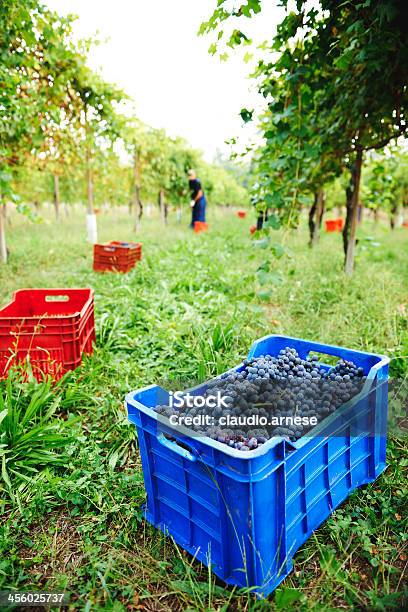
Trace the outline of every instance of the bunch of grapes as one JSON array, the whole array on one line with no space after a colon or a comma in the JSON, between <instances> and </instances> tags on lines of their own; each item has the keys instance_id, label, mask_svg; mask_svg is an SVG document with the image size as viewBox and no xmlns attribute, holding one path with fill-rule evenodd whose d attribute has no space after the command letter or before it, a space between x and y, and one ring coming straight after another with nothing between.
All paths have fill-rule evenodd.
<instances>
[{"instance_id":1,"label":"bunch of grapes","mask_svg":"<svg viewBox=\"0 0 408 612\"><path fill-rule=\"evenodd\" d=\"M183 405L176 409L166 405L157 406L155 411L168 418L174 414L181 414L190 416L207 415L214 424L206 426L194 425L190 427L198 435L206 435L222 443L245 452L255 449L273 437L279 436L295 441L308 432L312 427L304 423L314 417L317 424L343 404L359 393L366 379L363 369L357 367L350 361L340 360L331 370L319 365L317 355L302 360L294 348L287 348L281 350L278 356L262 355L256 358L246 359L241 370L226 373L208 383L204 397L221 395L227 408L218 405L214 407L193 408ZM217 425L219 419L228 415L244 421L236 426L228 428ZM260 427L246 426L248 417L260 417L267 420L267 425ZM301 423L286 425L287 417L309 417ZM271 423L271 417L275 417L275 422Z\"/></svg>"}]
</instances>

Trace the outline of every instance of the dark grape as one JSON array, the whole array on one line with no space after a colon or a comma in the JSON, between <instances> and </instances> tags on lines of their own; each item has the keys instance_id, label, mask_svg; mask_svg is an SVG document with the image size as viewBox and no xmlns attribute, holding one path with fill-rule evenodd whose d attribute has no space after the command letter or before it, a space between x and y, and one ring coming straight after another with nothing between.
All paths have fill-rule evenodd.
<instances>
[{"instance_id":1,"label":"dark grape","mask_svg":"<svg viewBox=\"0 0 408 612\"><path fill-rule=\"evenodd\" d=\"M255 429L250 426L243 427L242 423L227 430L226 427L194 425L193 429L208 436L221 444L246 452L256 449L273 437L279 436L295 441L312 429L297 422L290 426L269 424L270 417L315 417L320 422L339 407L360 392L366 379L362 368L349 361L340 359L334 367L328 369L320 365L316 355L302 359L295 349L287 347L280 351L278 356L262 355L256 358L244 359L241 372L227 372L206 384L206 395L216 395L219 391L228 407L202 408L190 408L184 405L177 409L162 404L156 407L156 413L166 417L180 413L192 417L199 415L209 415L217 421L220 417L262 417L268 420L268 425L262 429Z\"/></svg>"}]
</instances>

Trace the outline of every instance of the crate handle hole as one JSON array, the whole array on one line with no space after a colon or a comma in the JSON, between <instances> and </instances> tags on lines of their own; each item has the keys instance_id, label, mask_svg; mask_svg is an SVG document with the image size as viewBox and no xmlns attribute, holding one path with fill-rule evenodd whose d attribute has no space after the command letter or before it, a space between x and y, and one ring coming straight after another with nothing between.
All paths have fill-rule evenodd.
<instances>
[{"instance_id":1,"label":"crate handle hole","mask_svg":"<svg viewBox=\"0 0 408 612\"><path fill-rule=\"evenodd\" d=\"M67 295L46 295L45 297L45 301L48 302L68 302L69 300L69 296Z\"/></svg>"},{"instance_id":2,"label":"crate handle hole","mask_svg":"<svg viewBox=\"0 0 408 612\"><path fill-rule=\"evenodd\" d=\"M159 442L163 445L191 461L196 461L197 457L195 453L191 447L183 442L168 434L162 433L158 436Z\"/></svg>"}]
</instances>

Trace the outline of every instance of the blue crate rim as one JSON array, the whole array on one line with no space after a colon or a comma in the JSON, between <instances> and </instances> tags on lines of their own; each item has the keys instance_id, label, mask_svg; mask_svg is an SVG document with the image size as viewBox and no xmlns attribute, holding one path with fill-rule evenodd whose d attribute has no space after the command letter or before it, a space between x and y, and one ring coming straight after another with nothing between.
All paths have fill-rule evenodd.
<instances>
[{"instance_id":1,"label":"blue crate rim","mask_svg":"<svg viewBox=\"0 0 408 612\"><path fill-rule=\"evenodd\" d=\"M371 386L378 370L390 362L390 358L384 355L351 349L346 349L363 355L378 358L378 362L369 369L362 391L347 402L337 408L335 412L329 415L315 426L311 431L294 442L283 436L274 436L256 449L246 453L206 436L193 435L191 430L184 426L173 426L167 417L160 415L153 409L146 406L134 399L135 395L155 388L165 390L157 385L152 384L128 393L125 397L125 408L129 405L146 414L165 426L166 435L174 435L175 439L188 445L188 440L196 440L205 445L235 458L250 460L265 454L280 443L285 442L290 449L296 450L301 448L307 444L310 438L318 438L321 431L333 422L337 418L345 413L350 406L364 398L371 390ZM294 341L310 342L308 340L277 334L264 336L253 343L247 357L251 359L251 354L258 344L270 338L282 338L289 342ZM233 372L244 366L243 361L236 366L222 374ZM193 391L206 385L206 381L185 391ZM337 345L325 345L334 350L343 350L344 348ZM192 450L198 460L200 455L193 445ZM209 380L215 380L221 378L221 374ZM134 419L129 416L130 422L135 423ZM319 436L323 438L328 438L328 436ZM316 344L313 340L310 344ZM316 350L311 348L309 352ZM189 455L187 450L185 456Z\"/></svg>"}]
</instances>

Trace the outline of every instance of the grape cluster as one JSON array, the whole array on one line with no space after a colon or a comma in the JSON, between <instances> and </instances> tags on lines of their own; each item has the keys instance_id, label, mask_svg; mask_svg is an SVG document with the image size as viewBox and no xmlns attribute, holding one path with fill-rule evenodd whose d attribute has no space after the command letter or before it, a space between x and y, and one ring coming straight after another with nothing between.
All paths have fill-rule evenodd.
<instances>
[{"instance_id":1,"label":"grape cluster","mask_svg":"<svg viewBox=\"0 0 408 612\"><path fill-rule=\"evenodd\" d=\"M196 408L183 404L178 409L165 405L156 406L156 411L163 416L169 417L175 414L193 417L206 414L212 422L204 427L202 423L188 425L199 435L205 435L242 451L250 451L265 443L271 437L280 436L295 441L311 429L310 421L314 417L316 424L359 393L366 379L363 369L356 367L351 361L339 360L331 370L319 365L317 355L302 360L294 348L287 348L281 350L278 356L263 355L244 361L242 370L228 372L213 380L208 382L204 397L221 395L227 407L221 406ZM228 416L234 421L234 426L227 427L218 425L219 418ZM287 424L287 417L307 417L307 419L298 418L295 423ZM263 421L262 426L256 426L259 420ZM249 417L256 422L254 426Z\"/></svg>"}]
</instances>

